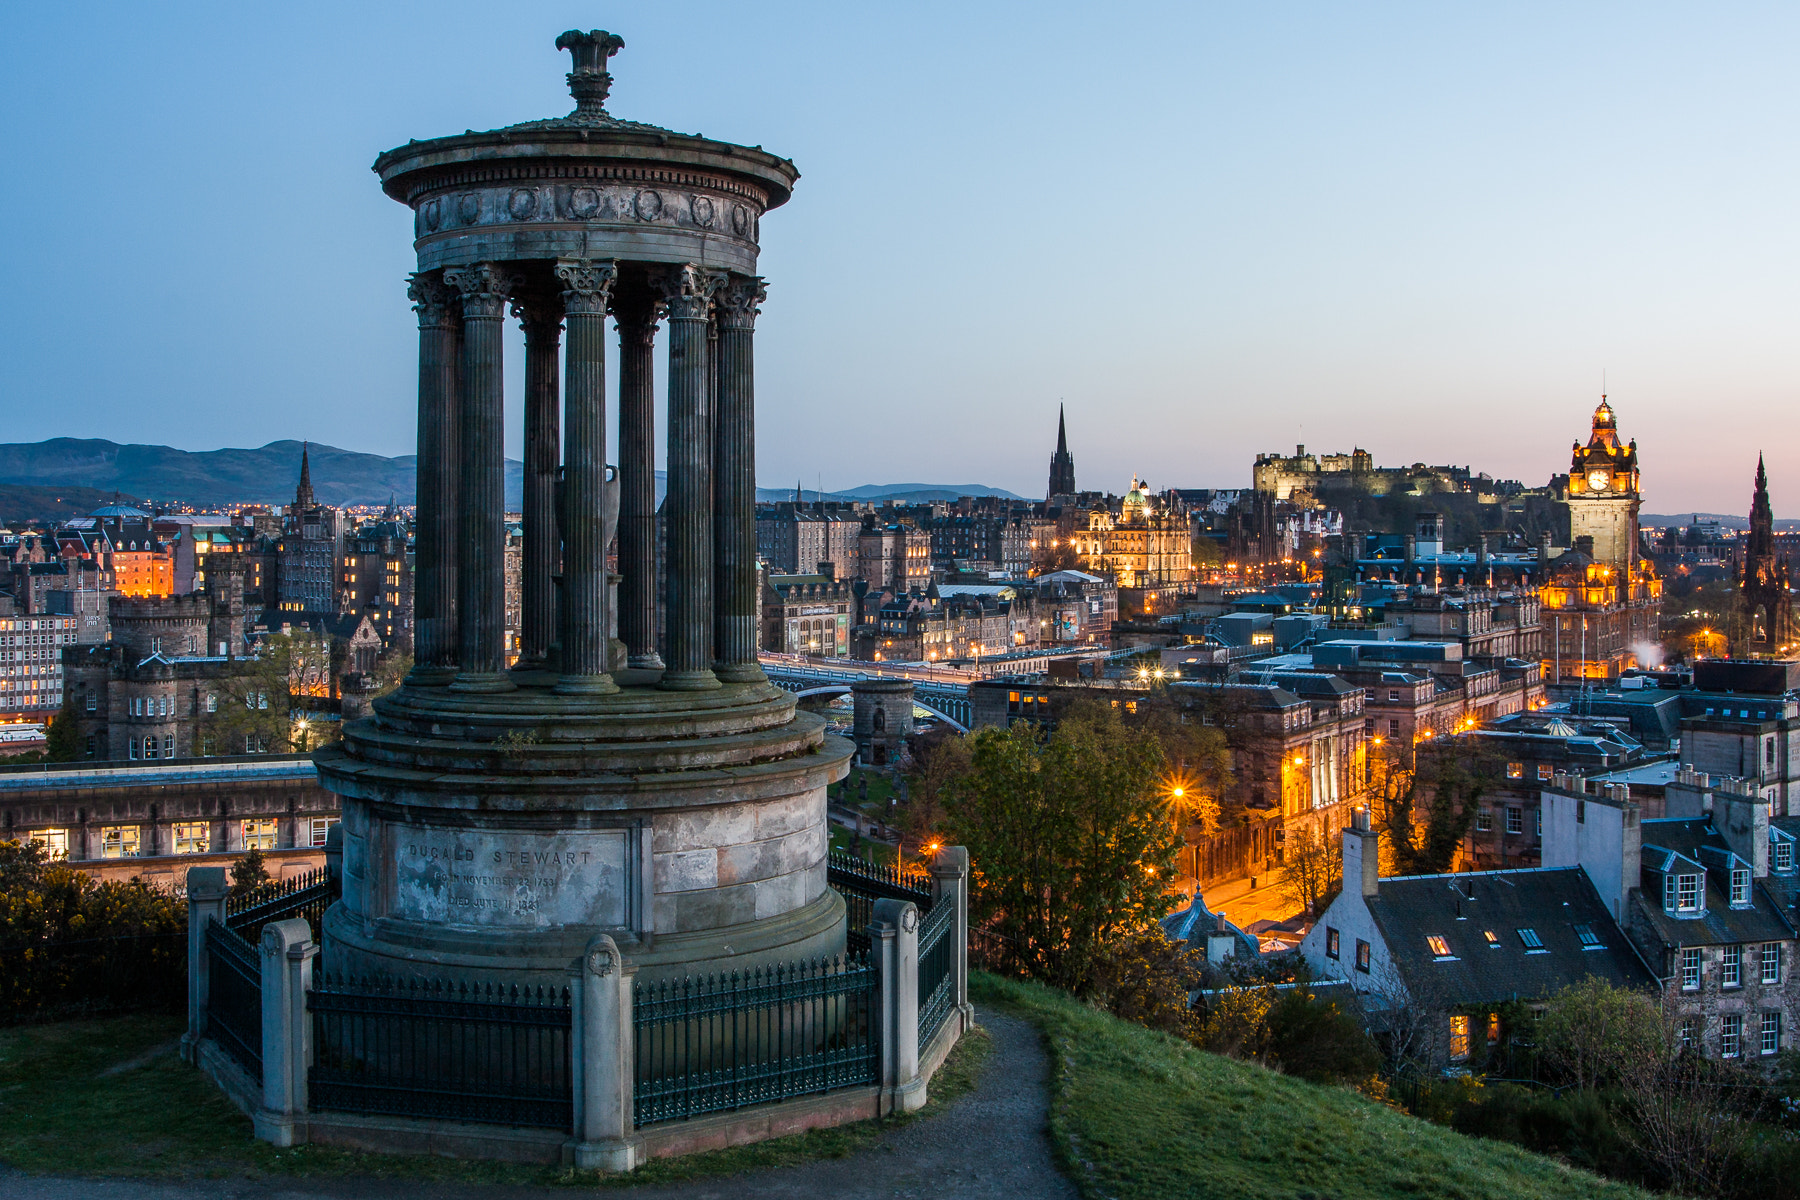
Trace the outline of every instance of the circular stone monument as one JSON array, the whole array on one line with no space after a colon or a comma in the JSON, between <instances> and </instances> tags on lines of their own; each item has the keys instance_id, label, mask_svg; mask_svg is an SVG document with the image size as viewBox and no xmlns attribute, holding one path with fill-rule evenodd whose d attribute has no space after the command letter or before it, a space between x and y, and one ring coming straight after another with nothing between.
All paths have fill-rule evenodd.
<instances>
[{"instance_id":1,"label":"circular stone monument","mask_svg":"<svg viewBox=\"0 0 1800 1200\"><path fill-rule=\"evenodd\" d=\"M559 982L595 933L608 932L645 977L711 972L843 951L844 903L826 884L826 785L844 777L852 748L765 679L756 658L753 330L765 283L755 274L761 215L786 201L798 174L790 162L763 151L613 118L605 109L617 36L570 31L556 41L574 55L569 116L418 142L382 154L374 166L385 192L414 210L418 269L408 288L420 321L416 664L406 682L315 759L325 784L343 799L343 897L325 917L326 962L345 973ZM524 497L520 624L513 638L505 620L503 319L510 312L525 328ZM654 340L662 327L669 333L667 555L659 573L655 500ZM607 462L607 322L618 328L620 406L616 480ZM615 533L618 572L606 566Z\"/></svg>"}]
</instances>

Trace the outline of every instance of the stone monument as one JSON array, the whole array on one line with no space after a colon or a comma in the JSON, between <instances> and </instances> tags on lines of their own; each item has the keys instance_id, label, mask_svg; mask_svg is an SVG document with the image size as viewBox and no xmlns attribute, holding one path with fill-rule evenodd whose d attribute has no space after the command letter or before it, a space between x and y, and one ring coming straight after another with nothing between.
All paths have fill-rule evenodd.
<instances>
[{"instance_id":1,"label":"stone monument","mask_svg":"<svg viewBox=\"0 0 1800 1200\"><path fill-rule=\"evenodd\" d=\"M853 720L852 731L858 764L869 766L890 766L899 764L904 756L908 739L913 732L914 682L899 678L865 678L852 683Z\"/></svg>"},{"instance_id":2,"label":"stone monument","mask_svg":"<svg viewBox=\"0 0 1800 1200\"><path fill-rule=\"evenodd\" d=\"M753 333L765 282L756 274L761 216L788 199L799 172L772 153L613 117L605 107L620 37L572 30L555 43L572 53L573 112L563 117L408 143L373 164L385 193L414 210L417 269L407 289L419 317L417 613L415 670L316 760L325 785L343 799L343 896L325 918L326 961L334 973L562 980L596 935L608 935L644 979L839 953L845 940L845 904L826 884L826 786L844 776L852 748L765 679L757 661ZM516 662L504 642L503 321L510 312L525 330L522 628ZM669 338L666 647L657 645L653 349L660 328ZM607 320L618 329L617 576L608 573Z\"/></svg>"}]
</instances>

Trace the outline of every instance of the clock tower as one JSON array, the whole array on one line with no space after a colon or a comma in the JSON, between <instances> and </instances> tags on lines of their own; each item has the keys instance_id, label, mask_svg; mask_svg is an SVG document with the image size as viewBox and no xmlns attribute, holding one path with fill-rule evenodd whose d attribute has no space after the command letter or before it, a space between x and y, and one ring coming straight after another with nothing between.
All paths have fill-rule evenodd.
<instances>
[{"instance_id":1,"label":"clock tower","mask_svg":"<svg viewBox=\"0 0 1800 1200\"><path fill-rule=\"evenodd\" d=\"M1627 579L1638 556L1639 509L1641 503L1636 443L1620 443L1613 411L1604 395L1592 418L1592 432L1587 445L1574 444L1568 491L1571 543L1576 545L1583 536L1592 538L1594 562L1614 567L1621 581Z\"/></svg>"}]
</instances>

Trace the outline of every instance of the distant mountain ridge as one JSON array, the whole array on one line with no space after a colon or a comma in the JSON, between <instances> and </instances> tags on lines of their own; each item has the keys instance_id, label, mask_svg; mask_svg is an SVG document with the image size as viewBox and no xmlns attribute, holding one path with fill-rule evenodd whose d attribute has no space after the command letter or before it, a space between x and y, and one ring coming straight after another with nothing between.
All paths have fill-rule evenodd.
<instances>
[{"instance_id":1,"label":"distant mountain ridge","mask_svg":"<svg viewBox=\"0 0 1800 1200\"><path fill-rule=\"evenodd\" d=\"M86 489L167 503L183 503L204 508L243 504L290 504L297 486L303 442L283 439L257 448L228 448L196 452L158 445L116 443L103 439L56 438L34 443L0 443L0 484L29 489L35 503L38 489ZM336 506L385 504L391 496L399 504L412 505L416 494L416 456L385 457L315 442L306 444L314 492L320 502ZM953 500L961 496L996 496L1020 500L1013 493L983 485L902 484L868 485L823 495L823 499L910 503ZM506 505L515 512L522 506L522 463L506 461ZM792 500L792 489L757 488L758 501ZM665 473L657 472L658 502L664 493ZM819 499L822 493L806 491L807 500Z\"/></svg>"},{"instance_id":2,"label":"distant mountain ridge","mask_svg":"<svg viewBox=\"0 0 1800 1200\"><path fill-rule=\"evenodd\" d=\"M1717 522L1722 528L1743 531L1749 530L1749 522L1746 516L1738 514L1727 514L1689 511L1675 514L1640 514L1639 522L1641 526L1661 528L1670 526L1685 527L1700 521ZM1778 519L1773 523L1776 531L1787 532L1800 531L1800 519Z\"/></svg>"}]
</instances>

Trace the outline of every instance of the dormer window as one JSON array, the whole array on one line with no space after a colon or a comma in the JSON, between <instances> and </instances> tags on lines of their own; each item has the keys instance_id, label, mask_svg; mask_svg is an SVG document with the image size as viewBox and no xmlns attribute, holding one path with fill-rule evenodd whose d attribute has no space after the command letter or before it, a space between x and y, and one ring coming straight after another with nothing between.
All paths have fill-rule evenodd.
<instances>
[{"instance_id":1,"label":"dormer window","mask_svg":"<svg viewBox=\"0 0 1800 1200\"><path fill-rule=\"evenodd\" d=\"M1747 906L1750 902L1750 870L1739 868L1731 870L1730 877L1730 901L1733 906Z\"/></svg>"},{"instance_id":2,"label":"dormer window","mask_svg":"<svg viewBox=\"0 0 1800 1200\"><path fill-rule=\"evenodd\" d=\"M1792 872L1794 868L1794 843L1790 840L1772 838L1772 857L1775 870L1782 873Z\"/></svg>"},{"instance_id":3,"label":"dormer window","mask_svg":"<svg viewBox=\"0 0 1800 1200\"><path fill-rule=\"evenodd\" d=\"M1699 884L1699 875L1685 874L1676 877L1676 911L1694 911L1698 910Z\"/></svg>"}]
</instances>

